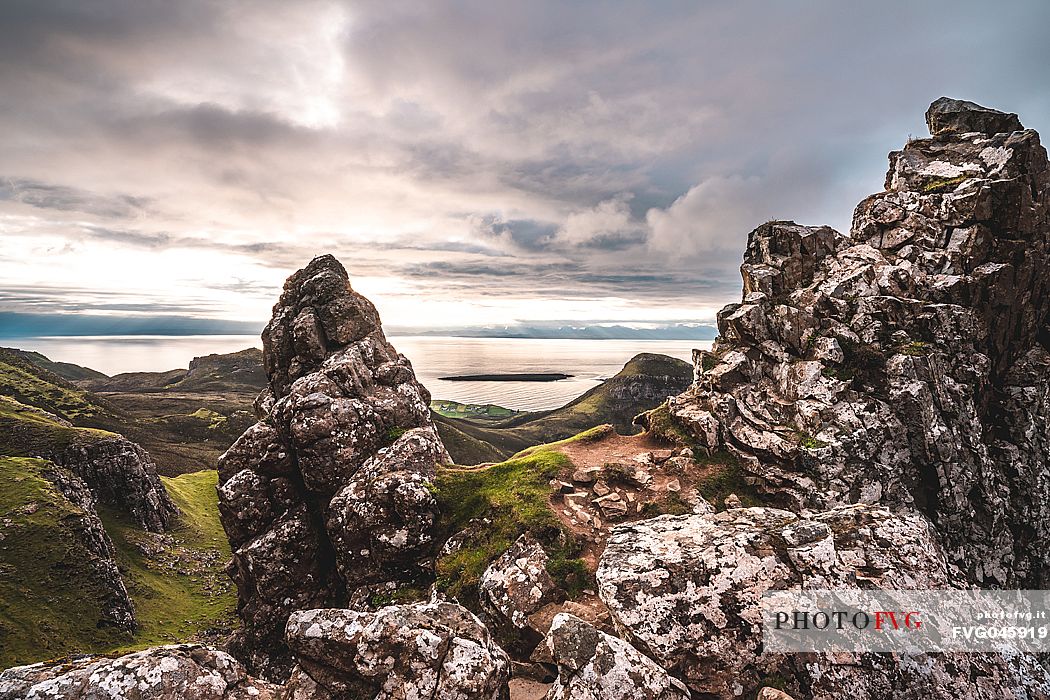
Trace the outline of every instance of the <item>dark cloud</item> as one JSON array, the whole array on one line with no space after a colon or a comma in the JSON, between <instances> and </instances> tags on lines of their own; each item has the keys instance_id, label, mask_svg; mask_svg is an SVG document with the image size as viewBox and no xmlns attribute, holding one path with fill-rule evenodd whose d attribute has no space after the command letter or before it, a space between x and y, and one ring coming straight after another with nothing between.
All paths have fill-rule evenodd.
<instances>
[{"instance_id":1,"label":"dark cloud","mask_svg":"<svg viewBox=\"0 0 1050 700\"><path fill-rule=\"evenodd\" d=\"M109 219L122 219L134 216L144 210L149 204L150 199L131 195L104 195L77 188L18 178L0 178L0 201L20 202L36 208L85 213Z\"/></svg>"}]
</instances>

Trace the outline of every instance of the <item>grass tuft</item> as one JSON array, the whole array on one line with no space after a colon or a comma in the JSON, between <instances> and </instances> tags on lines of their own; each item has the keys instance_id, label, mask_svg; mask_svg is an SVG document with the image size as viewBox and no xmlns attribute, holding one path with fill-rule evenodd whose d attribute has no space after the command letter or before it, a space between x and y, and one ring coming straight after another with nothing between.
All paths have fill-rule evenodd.
<instances>
[{"instance_id":1,"label":"grass tuft","mask_svg":"<svg viewBox=\"0 0 1050 700\"><path fill-rule=\"evenodd\" d=\"M458 551L437 559L437 587L470 608L477 609L478 585L484 570L522 534L528 532L543 544L551 560L550 567L552 575L571 595L587 587L582 561L577 560L579 547L572 535L565 530L549 506L551 488L549 481L573 465L565 455L548 449L535 448L507 461L478 469L440 468L434 483L441 514L439 529L444 536L439 541L464 530L472 520L488 518L492 523L477 530Z\"/></svg>"}]
</instances>

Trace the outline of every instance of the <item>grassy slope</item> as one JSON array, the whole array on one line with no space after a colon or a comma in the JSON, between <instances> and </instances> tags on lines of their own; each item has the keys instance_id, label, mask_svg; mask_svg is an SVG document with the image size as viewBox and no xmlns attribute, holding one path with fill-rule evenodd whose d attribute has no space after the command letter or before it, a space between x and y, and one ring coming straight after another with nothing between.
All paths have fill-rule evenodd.
<instances>
[{"instance_id":1,"label":"grassy slope","mask_svg":"<svg viewBox=\"0 0 1050 700\"><path fill-rule=\"evenodd\" d=\"M51 372L25 359L16 351L0 348L0 395L9 396L26 405L33 406L54 414L76 425L91 427L111 428L120 421L102 401Z\"/></svg>"},{"instance_id":2,"label":"grassy slope","mask_svg":"<svg viewBox=\"0 0 1050 700\"><path fill-rule=\"evenodd\" d=\"M37 474L47 463L41 460L0 458L0 568L0 668L75 653L123 651L200 637L210 630L227 630L235 621L235 594L223 571L230 550L218 519L215 471L201 472L164 480L166 488L183 513L183 525L167 536L145 533L111 510L100 514L117 550L117 562L134 603L140 628L134 636L111 629L95 627L101 592L93 588L90 572L77 553L77 543L62 521L78 511ZM32 514L25 509L30 503L38 506Z\"/></svg>"},{"instance_id":3,"label":"grassy slope","mask_svg":"<svg viewBox=\"0 0 1050 700\"><path fill-rule=\"evenodd\" d=\"M5 396L0 396L0 455L23 457L41 456L60 451L71 444L89 442L113 436L113 433L93 428L79 428L67 426L53 420L47 414Z\"/></svg>"},{"instance_id":4,"label":"grassy slope","mask_svg":"<svg viewBox=\"0 0 1050 700\"><path fill-rule=\"evenodd\" d=\"M528 412L517 411L493 404L466 404L448 400L440 400L436 399L431 401L431 409L436 413L448 418L469 418L477 420L506 419Z\"/></svg>"},{"instance_id":5,"label":"grassy slope","mask_svg":"<svg viewBox=\"0 0 1050 700\"><path fill-rule=\"evenodd\" d=\"M0 458L0 574L0 668L78 652L106 649L127 640L126 634L112 628L97 628L104 594L96 582L90 567L79 553L79 544L67 521L82 513L39 474L49 463L37 459Z\"/></svg>"},{"instance_id":6,"label":"grassy slope","mask_svg":"<svg viewBox=\"0 0 1050 700\"><path fill-rule=\"evenodd\" d=\"M547 571L573 597L591 583L582 560L578 558L580 547L573 534L564 528L551 509L549 502L552 489L549 481L572 467L571 460L551 445L536 446L506 461L477 468L455 466L439 469L435 482L435 489L441 513L436 541L441 542L471 526L471 522L487 518L491 522L475 527L460 550L438 558L436 564L437 586L470 608L477 610L477 592L480 576L492 561L506 550L522 533L529 532L543 544L550 558ZM595 439L609 432L610 426L600 426L563 441Z\"/></svg>"},{"instance_id":7,"label":"grassy slope","mask_svg":"<svg viewBox=\"0 0 1050 700\"><path fill-rule=\"evenodd\" d=\"M7 350L16 354L23 359L56 375L66 380L71 381L94 379L102 379L107 376L103 373L93 369L70 363L52 361L45 356L37 352L16 349L0 348L0 350Z\"/></svg>"},{"instance_id":8,"label":"grassy slope","mask_svg":"<svg viewBox=\"0 0 1050 700\"><path fill-rule=\"evenodd\" d=\"M217 473L213 470L180 475L173 478L162 477L166 489L182 512L182 524L166 537L144 532L114 511L102 512L102 519L117 548L117 561L135 605L139 628L134 638L117 650L124 651L157 644L165 644L228 632L235 623L236 593L224 572L224 566L230 555L229 545L219 521L216 496ZM155 552L147 556L143 550Z\"/></svg>"}]
</instances>

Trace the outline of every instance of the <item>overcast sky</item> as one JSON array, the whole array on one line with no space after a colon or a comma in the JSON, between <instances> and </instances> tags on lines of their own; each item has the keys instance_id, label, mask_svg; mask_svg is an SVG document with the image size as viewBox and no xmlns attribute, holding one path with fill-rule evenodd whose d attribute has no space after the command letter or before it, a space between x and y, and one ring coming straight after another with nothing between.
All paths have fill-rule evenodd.
<instances>
[{"instance_id":1,"label":"overcast sky","mask_svg":"<svg viewBox=\"0 0 1050 700\"><path fill-rule=\"evenodd\" d=\"M1019 113L1025 126L1050 131L1050 2L867 2L819 1L705 2L367 2L236 0L2 0L0 9L0 311L172 314L264 322L284 278L316 254L331 252L343 260L357 289L375 301L388 325L421 327L533 321L709 321L718 307L739 297L738 265L748 231L767 219L780 218L847 229L854 204L883 185L887 152L924 133L923 113L931 100L946 94Z\"/></svg>"}]
</instances>

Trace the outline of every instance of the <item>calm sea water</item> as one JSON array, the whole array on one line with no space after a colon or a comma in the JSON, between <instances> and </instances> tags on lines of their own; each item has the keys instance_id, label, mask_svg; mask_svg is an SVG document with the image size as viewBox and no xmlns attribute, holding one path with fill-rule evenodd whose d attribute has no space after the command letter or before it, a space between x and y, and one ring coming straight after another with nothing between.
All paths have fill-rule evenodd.
<instances>
[{"instance_id":1,"label":"calm sea water","mask_svg":"<svg viewBox=\"0 0 1050 700\"><path fill-rule=\"evenodd\" d=\"M520 410L545 410L561 406L615 373L636 354L642 352L660 353L690 361L693 347L710 348L711 341L608 340L570 340L430 337L403 336L390 338L397 349L411 359L418 377L436 398L472 403L493 403ZM125 372L160 371L186 367L192 358L213 353L226 353L261 345L257 336L112 336L108 337L52 337L5 340L2 344L39 352L56 361L70 362L92 368L110 375ZM437 377L453 375L504 373L539 373L556 372L572 374L572 378L555 382L447 382Z\"/></svg>"}]
</instances>

